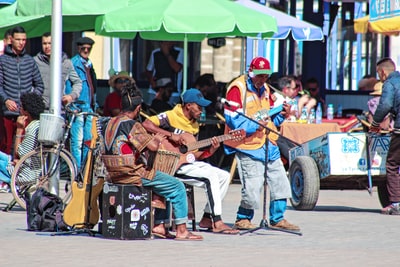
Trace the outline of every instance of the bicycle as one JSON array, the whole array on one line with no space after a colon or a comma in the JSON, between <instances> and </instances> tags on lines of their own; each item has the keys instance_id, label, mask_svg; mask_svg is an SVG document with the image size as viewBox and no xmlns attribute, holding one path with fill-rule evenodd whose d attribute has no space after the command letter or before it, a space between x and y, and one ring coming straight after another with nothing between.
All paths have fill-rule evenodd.
<instances>
[{"instance_id":1,"label":"bicycle","mask_svg":"<svg viewBox=\"0 0 400 267\"><path fill-rule=\"evenodd\" d=\"M68 186L76 179L78 172L75 160L71 154L66 148L66 145L70 130L76 117L81 116L92 116L99 117L98 113L90 112L83 112L75 105L81 102L73 102L66 105L65 108L67 115L65 120L52 114L47 114L51 122L47 125L47 130L54 131L55 135L59 135L59 138L48 138L54 140L41 140L39 137L39 146L34 150L26 154L18 161L12 174L10 186L14 198L6 208L6 211L10 209L17 203L24 209L26 209L25 194L33 194L38 187L49 187L49 179L55 175L59 174L58 181L59 184L54 186L57 188L62 188L62 183L65 183L64 192L60 192L60 196L65 204L71 199L71 191ZM64 129L63 133L50 128L60 126ZM41 123L40 127L46 127Z\"/></svg>"}]
</instances>

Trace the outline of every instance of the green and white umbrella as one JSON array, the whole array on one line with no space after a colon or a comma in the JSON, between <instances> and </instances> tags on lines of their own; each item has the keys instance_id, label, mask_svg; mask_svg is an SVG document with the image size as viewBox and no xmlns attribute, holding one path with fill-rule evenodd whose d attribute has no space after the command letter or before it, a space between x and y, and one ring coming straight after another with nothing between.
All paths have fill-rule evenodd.
<instances>
[{"instance_id":1,"label":"green and white umbrella","mask_svg":"<svg viewBox=\"0 0 400 267\"><path fill-rule=\"evenodd\" d=\"M52 6L53 0L19 0L15 3L7 7L0 8L0 36L2 36L6 30L15 26L19 25L25 28L28 37L36 37L40 36L45 32L51 32L51 26ZM134 0L88 0L84 1L80 0L62 0L62 8L63 32L70 32L90 30L94 30L95 21L96 17L106 12L126 6Z\"/></svg>"},{"instance_id":2,"label":"green and white umbrella","mask_svg":"<svg viewBox=\"0 0 400 267\"><path fill-rule=\"evenodd\" d=\"M244 36L265 38L270 37L277 31L277 24L275 18L273 17L240 5L230 0L137 0L132 2L126 7L107 12L96 19L96 23L95 30L97 34L107 36L132 39L138 33L143 39L152 40L184 41L184 62L183 75L184 89L186 89L187 83L187 41L200 41L207 37L225 37Z\"/></svg>"},{"instance_id":3,"label":"green and white umbrella","mask_svg":"<svg viewBox=\"0 0 400 267\"><path fill-rule=\"evenodd\" d=\"M0 36L4 36L4 33L9 29L14 27L18 25L24 27L26 31L33 34L29 34L30 37L34 37L39 36L44 33L41 29L46 27L51 24L50 18L45 18L45 16L41 15L21 16L17 16L16 13L17 3L16 3L0 8Z\"/></svg>"}]
</instances>

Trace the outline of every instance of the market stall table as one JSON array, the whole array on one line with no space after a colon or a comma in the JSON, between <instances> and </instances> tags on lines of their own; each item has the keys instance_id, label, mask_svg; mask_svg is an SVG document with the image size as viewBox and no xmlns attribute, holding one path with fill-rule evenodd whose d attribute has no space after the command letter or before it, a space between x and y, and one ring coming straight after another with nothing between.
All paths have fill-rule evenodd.
<instances>
[{"instance_id":1,"label":"market stall table","mask_svg":"<svg viewBox=\"0 0 400 267\"><path fill-rule=\"evenodd\" d=\"M280 131L283 136L297 143L301 144L330 132L341 132L340 126L336 123L331 123L311 124L307 124L291 122L285 122L280 126Z\"/></svg>"}]
</instances>

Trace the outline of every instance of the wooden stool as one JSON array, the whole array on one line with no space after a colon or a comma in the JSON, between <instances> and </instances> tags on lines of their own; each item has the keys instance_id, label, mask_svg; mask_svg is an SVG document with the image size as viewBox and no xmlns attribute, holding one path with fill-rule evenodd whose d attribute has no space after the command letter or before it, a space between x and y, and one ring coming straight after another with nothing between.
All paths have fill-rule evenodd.
<instances>
[{"instance_id":1,"label":"wooden stool","mask_svg":"<svg viewBox=\"0 0 400 267\"><path fill-rule=\"evenodd\" d=\"M186 190L188 206L188 221L189 219L192 223L192 231L197 231L196 225L195 210L194 191L194 190L193 186L189 185L188 185L184 183ZM173 214L171 216L171 221L170 230L172 231L176 231L176 227Z\"/></svg>"},{"instance_id":2,"label":"wooden stool","mask_svg":"<svg viewBox=\"0 0 400 267\"><path fill-rule=\"evenodd\" d=\"M152 203L151 201L152 208L165 209L166 209L166 202L165 198L157 194L153 191L152 194Z\"/></svg>"},{"instance_id":3,"label":"wooden stool","mask_svg":"<svg viewBox=\"0 0 400 267\"><path fill-rule=\"evenodd\" d=\"M188 208L188 220L191 220L192 222L192 230L195 231L196 231L196 227L195 206L194 193L194 189L192 185L185 184L186 192L187 196Z\"/></svg>"}]
</instances>

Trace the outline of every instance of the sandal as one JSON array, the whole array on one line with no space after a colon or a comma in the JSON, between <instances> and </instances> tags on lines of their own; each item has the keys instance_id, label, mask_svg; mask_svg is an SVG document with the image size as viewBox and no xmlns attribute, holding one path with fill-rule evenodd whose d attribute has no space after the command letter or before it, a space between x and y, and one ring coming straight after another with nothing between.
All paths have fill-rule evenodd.
<instances>
[{"instance_id":1,"label":"sandal","mask_svg":"<svg viewBox=\"0 0 400 267\"><path fill-rule=\"evenodd\" d=\"M219 234L231 235L235 235L239 233L240 231L237 229L228 228L225 228L221 229L212 229L212 233Z\"/></svg>"},{"instance_id":2,"label":"sandal","mask_svg":"<svg viewBox=\"0 0 400 267\"><path fill-rule=\"evenodd\" d=\"M168 232L165 234L158 233L154 232L152 232L152 234L155 238L166 239L175 239L176 237L176 236L172 234L169 232Z\"/></svg>"},{"instance_id":3,"label":"sandal","mask_svg":"<svg viewBox=\"0 0 400 267\"><path fill-rule=\"evenodd\" d=\"M174 241L175 240L180 241L202 241L203 239L203 237L199 235L194 235L193 233L189 232L188 233L186 236L182 237L175 237Z\"/></svg>"}]
</instances>

